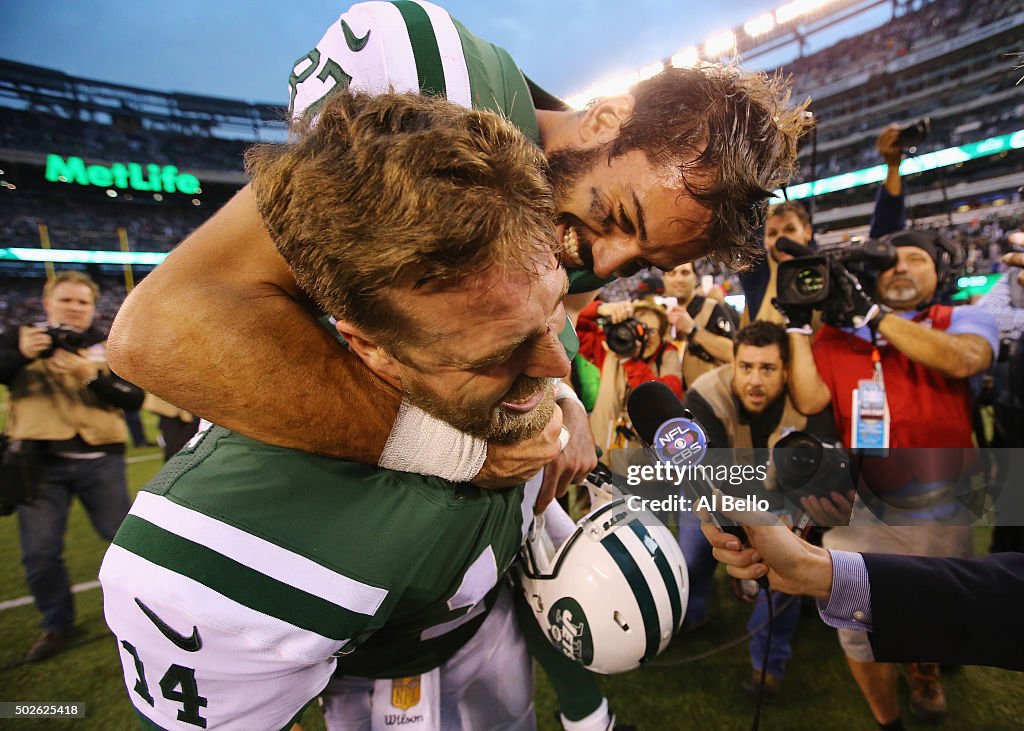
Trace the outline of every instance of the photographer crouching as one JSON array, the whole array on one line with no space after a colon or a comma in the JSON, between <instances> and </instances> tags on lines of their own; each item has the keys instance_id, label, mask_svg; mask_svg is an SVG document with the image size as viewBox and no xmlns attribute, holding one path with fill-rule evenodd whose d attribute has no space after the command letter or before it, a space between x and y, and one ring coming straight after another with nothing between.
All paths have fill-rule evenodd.
<instances>
[{"instance_id":1,"label":"photographer crouching","mask_svg":"<svg viewBox=\"0 0 1024 731\"><path fill-rule=\"evenodd\" d=\"M20 327L0 334L0 381L10 388L10 407L6 427L10 450L31 458L43 472L40 484L4 485L4 492L21 489L20 496L4 498L0 513L9 513L16 505L23 566L36 606L43 615L42 634L25 655L25 661L43 660L67 647L74 626L74 611L69 577L63 558L63 543L72 496L79 496L95 528L105 540L111 540L129 509L124 456L127 431L122 409L139 409L145 392L111 373L106 364L105 335L92 327L99 290L92 278L75 271L66 271L49 280L42 291L47 324Z\"/></svg>"}]
</instances>

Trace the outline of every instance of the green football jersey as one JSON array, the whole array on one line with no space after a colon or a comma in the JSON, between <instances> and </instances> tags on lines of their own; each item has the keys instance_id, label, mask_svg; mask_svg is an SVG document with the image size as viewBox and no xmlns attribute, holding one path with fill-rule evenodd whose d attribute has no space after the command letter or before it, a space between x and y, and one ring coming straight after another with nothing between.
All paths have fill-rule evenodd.
<instances>
[{"instance_id":1,"label":"green football jersey","mask_svg":"<svg viewBox=\"0 0 1024 731\"><path fill-rule=\"evenodd\" d=\"M519 549L532 514L539 478L524 488L497 491L328 458L264 444L213 426L171 461L142 489L100 567L105 617L118 642L129 696L141 716L161 728L282 728L323 689L334 670L358 676L397 677L418 674L441 664L466 642L486 616L496 588Z\"/></svg>"},{"instance_id":2,"label":"green football jersey","mask_svg":"<svg viewBox=\"0 0 1024 731\"><path fill-rule=\"evenodd\" d=\"M560 100L532 83L519 69L507 51L474 35L442 8L427 2L396 0L392 2L370 2L353 5L328 30L316 46L296 61L289 79L290 112L294 118L317 111L332 91L351 88L369 93L416 92L443 97L462 106L496 112L515 124L529 139L541 144L535 109L563 110L567 108ZM591 291L615 279L598 277L585 269L570 271L570 293ZM571 359L577 349L566 343Z\"/></svg>"},{"instance_id":3,"label":"green football jersey","mask_svg":"<svg viewBox=\"0 0 1024 731\"><path fill-rule=\"evenodd\" d=\"M535 142L539 142L539 132L530 88L523 74L505 50L474 35L443 9L430 3L410 0L396 0L392 2L367 2L352 6L330 27L314 49L296 61L289 80L290 110L293 116L315 113L333 90L349 88L375 94L389 92L416 92L443 97L462 106L493 111L507 118Z\"/></svg>"}]
</instances>

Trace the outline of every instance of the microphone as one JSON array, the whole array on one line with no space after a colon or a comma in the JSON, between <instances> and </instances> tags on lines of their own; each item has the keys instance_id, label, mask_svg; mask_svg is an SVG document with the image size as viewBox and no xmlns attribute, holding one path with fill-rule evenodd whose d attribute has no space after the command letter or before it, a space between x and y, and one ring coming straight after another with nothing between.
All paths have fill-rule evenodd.
<instances>
[{"instance_id":1,"label":"microphone","mask_svg":"<svg viewBox=\"0 0 1024 731\"><path fill-rule=\"evenodd\" d=\"M784 236L779 236L776 240L775 246L778 251L791 255L797 258L811 256L815 255L816 252L812 250L809 246L800 244L789 238Z\"/></svg>"},{"instance_id":2,"label":"microphone","mask_svg":"<svg viewBox=\"0 0 1024 731\"><path fill-rule=\"evenodd\" d=\"M668 386L660 381L649 381L641 384L634 389L627 400L627 411L634 428L643 443L649 447L653 447L659 427L674 419L684 419L693 423L692 413L687 410Z\"/></svg>"},{"instance_id":3,"label":"microphone","mask_svg":"<svg viewBox=\"0 0 1024 731\"><path fill-rule=\"evenodd\" d=\"M639 384L627 399L627 411L635 431L649 451L658 459L676 464L697 464L704 458L708 444L705 432L668 386L658 380ZM716 511L710 511L712 522L723 531L735 536L748 545L749 541L743 528L732 520ZM714 489L714 484L704 477L709 497ZM758 584L768 591L767 577L760 577ZM702 497L695 493L693 497Z\"/></svg>"}]
</instances>

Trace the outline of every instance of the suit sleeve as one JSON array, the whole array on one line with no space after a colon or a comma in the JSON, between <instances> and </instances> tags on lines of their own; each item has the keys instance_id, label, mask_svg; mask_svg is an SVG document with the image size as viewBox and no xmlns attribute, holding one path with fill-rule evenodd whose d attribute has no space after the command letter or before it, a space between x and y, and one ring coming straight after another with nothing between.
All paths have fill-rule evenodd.
<instances>
[{"instance_id":1,"label":"suit sleeve","mask_svg":"<svg viewBox=\"0 0 1024 731\"><path fill-rule=\"evenodd\" d=\"M1020 631L1020 609L1024 604L1024 553L1001 553L976 559L930 558L863 554L870 581L873 632L869 635L876 660L880 662L918 661L986 665L1024 671L1024 644Z\"/></svg>"}]
</instances>

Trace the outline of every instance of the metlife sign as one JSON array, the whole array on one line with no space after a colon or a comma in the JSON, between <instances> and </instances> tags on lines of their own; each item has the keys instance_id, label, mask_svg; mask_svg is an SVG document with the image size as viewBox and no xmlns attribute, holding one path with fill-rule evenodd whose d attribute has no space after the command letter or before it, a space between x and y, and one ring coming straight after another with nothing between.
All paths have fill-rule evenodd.
<instances>
[{"instance_id":1,"label":"metlife sign","mask_svg":"<svg viewBox=\"0 0 1024 731\"><path fill-rule=\"evenodd\" d=\"M74 156L64 157L51 153L46 157L45 180L52 182L140 191L140 192L196 194L201 191L200 181L193 175L181 172L173 165L142 164L136 162L105 164L86 164L82 158Z\"/></svg>"}]
</instances>

